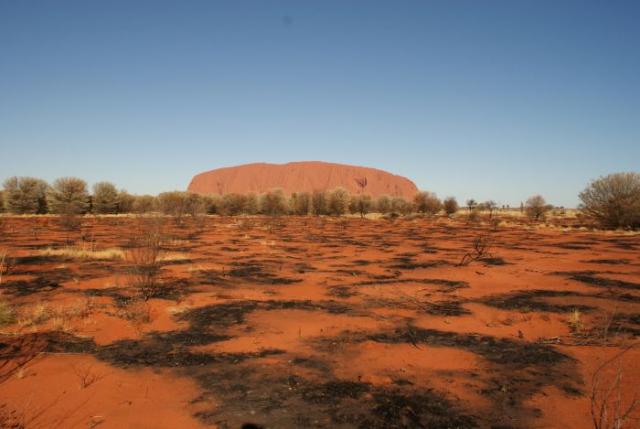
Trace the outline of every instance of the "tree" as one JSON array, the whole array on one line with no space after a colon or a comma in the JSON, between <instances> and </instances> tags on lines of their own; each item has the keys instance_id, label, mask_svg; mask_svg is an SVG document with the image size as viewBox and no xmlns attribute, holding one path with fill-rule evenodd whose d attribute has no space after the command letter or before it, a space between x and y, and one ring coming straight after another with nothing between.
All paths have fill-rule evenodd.
<instances>
[{"instance_id":1,"label":"tree","mask_svg":"<svg viewBox=\"0 0 640 429\"><path fill-rule=\"evenodd\" d=\"M300 193L293 193L291 196L289 205L291 210L293 214L298 215L305 216L309 214L312 208L311 199L311 194L304 192Z\"/></svg>"},{"instance_id":2,"label":"tree","mask_svg":"<svg viewBox=\"0 0 640 429\"><path fill-rule=\"evenodd\" d=\"M222 198L222 213L231 216L235 216L243 213L245 209L246 199L244 195L233 193L225 194Z\"/></svg>"},{"instance_id":3,"label":"tree","mask_svg":"<svg viewBox=\"0 0 640 429\"><path fill-rule=\"evenodd\" d=\"M317 190L313 192L311 199L311 210L313 214L317 216L324 215L328 213L328 206L326 194L325 192Z\"/></svg>"},{"instance_id":4,"label":"tree","mask_svg":"<svg viewBox=\"0 0 640 429\"><path fill-rule=\"evenodd\" d=\"M73 177L62 177L55 181L47 194L47 199L51 212L54 213L69 216L83 214L87 212L89 205L89 195L87 189L87 185L85 181L81 179Z\"/></svg>"},{"instance_id":5,"label":"tree","mask_svg":"<svg viewBox=\"0 0 640 429\"><path fill-rule=\"evenodd\" d=\"M353 215L357 213L360 214L361 218L364 218L366 214L370 212L373 207L373 203L372 198L368 195L359 195L355 196L352 196L349 206L350 211Z\"/></svg>"},{"instance_id":6,"label":"tree","mask_svg":"<svg viewBox=\"0 0 640 429\"><path fill-rule=\"evenodd\" d=\"M409 202L403 198L399 197L394 197L391 201L391 208L392 212L397 213L404 215L407 215L413 212L413 205Z\"/></svg>"},{"instance_id":7,"label":"tree","mask_svg":"<svg viewBox=\"0 0 640 429\"><path fill-rule=\"evenodd\" d=\"M625 172L607 175L591 182L579 195L582 202L580 209L585 215L599 223L602 227L613 228L640 228L640 174L631 172Z\"/></svg>"},{"instance_id":8,"label":"tree","mask_svg":"<svg viewBox=\"0 0 640 429\"><path fill-rule=\"evenodd\" d=\"M383 195L379 197L378 198L376 202L376 209L378 213L385 214L389 213L392 209L391 204L391 200L388 196L384 195Z\"/></svg>"},{"instance_id":9,"label":"tree","mask_svg":"<svg viewBox=\"0 0 640 429\"><path fill-rule=\"evenodd\" d=\"M473 199L470 199L466 201L467 209L468 207L469 212L473 211L476 207L477 206L477 202Z\"/></svg>"},{"instance_id":10,"label":"tree","mask_svg":"<svg viewBox=\"0 0 640 429\"><path fill-rule=\"evenodd\" d=\"M157 206L157 201L156 197L149 195L142 195L140 196L136 196L132 208L134 212L139 213L149 213L155 211Z\"/></svg>"},{"instance_id":11,"label":"tree","mask_svg":"<svg viewBox=\"0 0 640 429\"><path fill-rule=\"evenodd\" d=\"M257 195L253 193L248 193L245 197L244 207L243 212L248 215L255 215L259 213L260 209L259 200Z\"/></svg>"},{"instance_id":12,"label":"tree","mask_svg":"<svg viewBox=\"0 0 640 429\"><path fill-rule=\"evenodd\" d=\"M44 180L31 177L11 177L4 182L4 193L6 210L15 214L43 214L47 212L47 205L46 196L48 185Z\"/></svg>"},{"instance_id":13,"label":"tree","mask_svg":"<svg viewBox=\"0 0 640 429\"><path fill-rule=\"evenodd\" d=\"M114 184L107 182L99 182L93 185L93 190L92 203L93 203L92 212L99 214L109 214L116 213L118 211L118 192Z\"/></svg>"},{"instance_id":14,"label":"tree","mask_svg":"<svg viewBox=\"0 0 640 429\"><path fill-rule=\"evenodd\" d=\"M272 190L261 196L260 205L260 209L261 213L271 216L278 216L282 215L287 214L288 210L287 202L284 193L281 189Z\"/></svg>"},{"instance_id":15,"label":"tree","mask_svg":"<svg viewBox=\"0 0 640 429\"><path fill-rule=\"evenodd\" d=\"M423 214L433 215L440 211L442 204L435 194L430 192L420 192L415 195L413 200L414 206L416 211Z\"/></svg>"},{"instance_id":16,"label":"tree","mask_svg":"<svg viewBox=\"0 0 640 429\"><path fill-rule=\"evenodd\" d=\"M528 198L525 204L525 211L528 217L533 220L537 221L544 217L545 213L551 208L546 203L545 199L540 195L535 195L529 198Z\"/></svg>"},{"instance_id":17,"label":"tree","mask_svg":"<svg viewBox=\"0 0 640 429\"><path fill-rule=\"evenodd\" d=\"M446 215L450 216L456 213L459 209L457 201L454 197L448 197L443 201L443 205Z\"/></svg>"},{"instance_id":18,"label":"tree","mask_svg":"<svg viewBox=\"0 0 640 429\"><path fill-rule=\"evenodd\" d=\"M181 221L187 210L187 192L173 191L171 192L165 192L158 195L158 205L161 212L166 215L174 217L177 222Z\"/></svg>"},{"instance_id":19,"label":"tree","mask_svg":"<svg viewBox=\"0 0 640 429\"><path fill-rule=\"evenodd\" d=\"M117 197L117 213L130 213L134 211L134 205L136 201L136 197L130 194L125 190L119 190Z\"/></svg>"},{"instance_id":20,"label":"tree","mask_svg":"<svg viewBox=\"0 0 640 429\"><path fill-rule=\"evenodd\" d=\"M479 209L488 211L489 213L489 218L491 219L493 215L493 213L497 208L497 204L494 200L489 200L484 202L479 205L478 206Z\"/></svg>"},{"instance_id":21,"label":"tree","mask_svg":"<svg viewBox=\"0 0 640 429\"><path fill-rule=\"evenodd\" d=\"M343 188L337 188L330 192L328 200L328 214L336 216L340 216L346 213L349 205L349 200L350 198L348 192Z\"/></svg>"}]
</instances>

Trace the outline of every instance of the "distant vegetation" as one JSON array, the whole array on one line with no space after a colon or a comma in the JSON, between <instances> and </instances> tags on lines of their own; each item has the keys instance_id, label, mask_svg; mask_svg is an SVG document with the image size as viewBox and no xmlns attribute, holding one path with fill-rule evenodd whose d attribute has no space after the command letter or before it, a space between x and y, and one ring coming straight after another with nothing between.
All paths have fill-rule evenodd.
<instances>
[{"instance_id":1,"label":"distant vegetation","mask_svg":"<svg viewBox=\"0 0 640 429\"><path fill-rule=\"evenodd\" d=\"M50 185L41 179L30 177L11 177L5 181L0 194L0 212L23 215L48 214L60 214L72 228L74 224L73 217L84 214L100 214L159 213L171 216L179 220L186 216L219 215L228 216L261 214L271 216L293 215L336 216L351 214L363 217L370 213L404 216L417 213L426 216L441 214L450 217L461 209L454 196L440 200L435 193L425 191L417 193L411 202L399 197L385 195L374 198L365 194L366 183L363 179L358 194L353 196L341 187L330 191L299 192L288 195L278 188L261 195L243 194L203 195L179 191L165 192L158 195L132 195L109 182L101 182L94 184L90 193L86 181L72 177L59 178ZM594 180L579 196L582 202L580 212L583 220L604 228L640 228L640 173L616 173ZM482 202L470 199L465 202L465 218L470 222L476 222L484 218L497 224L501 220L493 218L495 211L509 209L508 205L500 207L494 200ZM521 204L520 211L533 222L544 221L548 213L565 214L564 208L555 208L547 203L542 195L534 195Z\"/></svg>"}]
</instances>

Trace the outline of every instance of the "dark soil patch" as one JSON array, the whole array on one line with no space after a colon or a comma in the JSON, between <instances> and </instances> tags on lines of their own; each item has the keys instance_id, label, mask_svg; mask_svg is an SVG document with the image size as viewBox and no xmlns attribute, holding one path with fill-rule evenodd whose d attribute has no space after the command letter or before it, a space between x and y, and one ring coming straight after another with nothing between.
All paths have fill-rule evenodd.
<instances>
[{"instance_id":1,"label":"dark soil patch","mask_svg":"<svg viewBox=\"0 0 640 429\"><path fill-rule=\"evenodd\" d=\"M509 294L492 296L481 300L480 303L493 307L505 310L517 310L523 312L527 312L536 311L543 312L566 313L577 309L583 312L587 312L595 309L589 306L577 304L557 304L544 301L544 298L557 297L583 297L583 295L578 293L566 291L534 290L520 291Z\"/></svg>"},{"instance_id":2,"label":"dark soil patch","mask_svg":"<svg viewBox=\"0 0 640 429\"><path fill-rule=\"evenodd\" d=\"M596 276L594 272L586 271L582 272L556 273L562 275L567 275L569 279L587 284L591 286L611 288L634 289L640 290L640 283L636 283L632 282L614 279L610 279Z\"/></svg>"}]
</instances>

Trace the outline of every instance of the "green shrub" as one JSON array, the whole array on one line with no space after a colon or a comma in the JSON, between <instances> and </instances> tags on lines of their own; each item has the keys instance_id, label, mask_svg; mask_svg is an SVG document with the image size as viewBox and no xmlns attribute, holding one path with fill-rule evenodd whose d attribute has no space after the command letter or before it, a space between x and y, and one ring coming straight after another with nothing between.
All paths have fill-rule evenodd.
<instances>
[{"instance_id":1,"label":"green shrub","mask_svg":"<svg viewBox=\"0 0 640 429\"><path fill-rule=\"evenodd\" d=\"M579 194L582 203L580 207L583 214L592 219L604 227L611 228L640 228L640 173L615 173L600 178L591 182L584 191Z\"/></svg>"}]
</instances>

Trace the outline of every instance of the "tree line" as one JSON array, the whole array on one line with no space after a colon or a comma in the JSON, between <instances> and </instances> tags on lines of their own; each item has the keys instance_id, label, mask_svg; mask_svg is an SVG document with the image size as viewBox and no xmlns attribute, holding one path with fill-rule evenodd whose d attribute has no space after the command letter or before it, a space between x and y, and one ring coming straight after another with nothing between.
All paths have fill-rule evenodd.
<instances>
[{"instance_id":1,"label":"tree line","mask_svg":"<svg viewBox=\"0 0 640 429\"><path fill-rule=\"evenodd\" d=\"M165 192L158 195L132 195L109 182L94 183L90 193L87 183L80 178L70 177L59 178L50 184L41 179L30 177L11 177L4 182L0 195L0 210L15 214L58 214L63 215L148 213L157 212L177 217L208 214L233 215L328 215L339 216L349 213L363 216L372 212L384 214L395 213L401 215L416 213L434 215L442 211L447 216L456 213L460 208L454 196L440 200L433 192L418 192L410 202L402 197L381 196L376 198L363 194L352 195L342 188L326 191L294 193L288 196L281 190L275 189L263 194L245 194L203 195L181 191ZM593 180L579 195L581 202L580 209L583 215L608 228L640 228L640 173L616 173ZM552 207L539 195L533 195L520 207L532 220L541 220ZM466 203L470 218L480 211L487 211L490 218L498 207L494 201L479 203L470 198Z\"/></svg>"}]
</instances>

